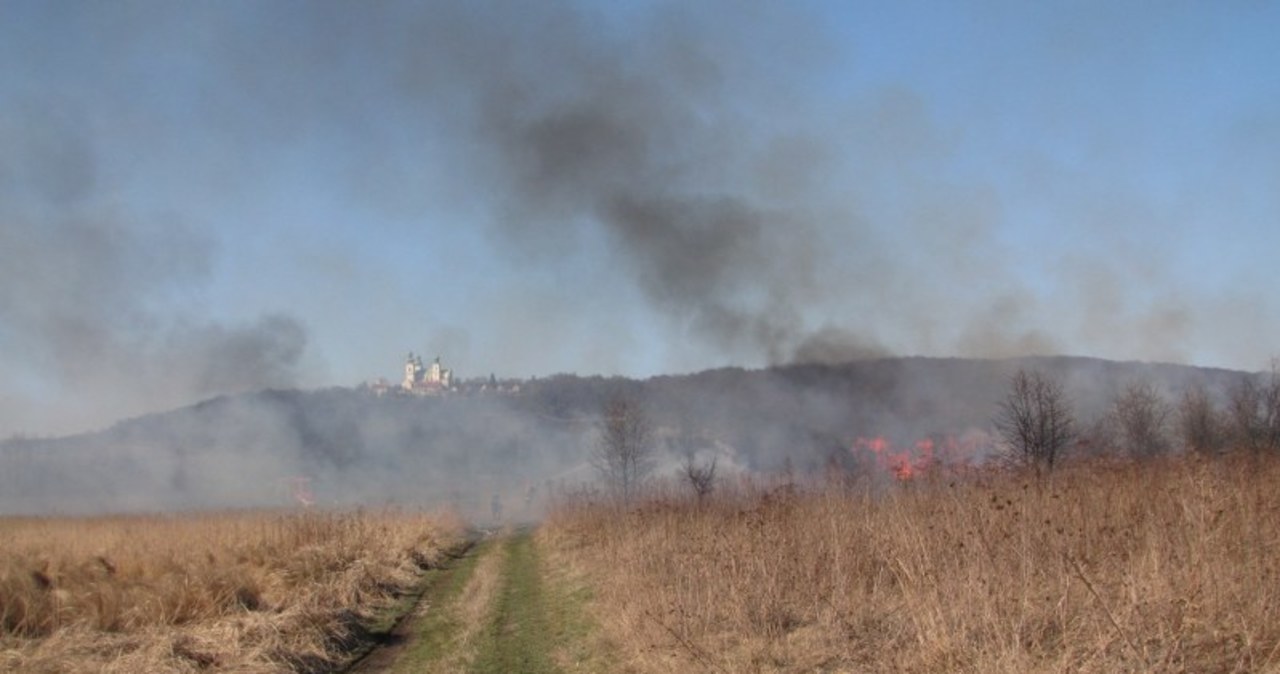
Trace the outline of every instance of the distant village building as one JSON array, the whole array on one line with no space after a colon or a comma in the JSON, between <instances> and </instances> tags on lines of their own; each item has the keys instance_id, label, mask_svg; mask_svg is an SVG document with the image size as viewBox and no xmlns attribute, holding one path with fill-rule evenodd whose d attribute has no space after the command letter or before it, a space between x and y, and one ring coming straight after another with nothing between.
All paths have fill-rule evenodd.
<instances>
[{"instance_id":1,"label":"distant village building","mask_svg":"<svg viewBox=\"0 0 1280 674\"><path fill-rule=\"evenodd\" d=\"M363 383L362 388L366 391L380 397L397 391L399 387L394 387L384 378L380 377Z\"/></svg>"},{"instance_id":2,"label":"distant village building","mask_svg":"<svg viewBox=\"0 0 1280 674\"><path fill-rule=\"evenodd\" d=\"M421 357L409 352L404 368L404 377L400 387L406 392L423 395L440 393L452 387L452 370L443 368L438 357L428 366L424 366Z\"/></svg>"}]
</instances>

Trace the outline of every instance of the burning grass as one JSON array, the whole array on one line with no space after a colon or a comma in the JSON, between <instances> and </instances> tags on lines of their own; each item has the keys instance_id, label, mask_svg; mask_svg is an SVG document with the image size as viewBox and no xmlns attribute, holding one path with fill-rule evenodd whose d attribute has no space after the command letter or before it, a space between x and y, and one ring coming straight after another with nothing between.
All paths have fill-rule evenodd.
<instances>
[{"instance_id":1,"label":"burning grass","mask_svg":"<svg viewBox=\"0 0 1280 674\"><path fill-rule=\"evenodd\" d=\"M833 480L827 485L737 485L700 505L683 497L662 494L626 511L591 501L567 502L554 511L541 535L560 557L580 566L597 583L596 615L635 671L786 672L1276 671L1280 660L1280 460L1180 458L1162 462L1076 464L1041 482L1006 473L907 482L885 490Z\"/></svg>"},{"instance_id":2,"label":"burning grass","mask_svg":"<svg viewBox=\"0 0 1280 674\"><path fill-rule=\"evenodd\" d=\"M245 513L87 518L13 518L0 521L0 671L60 671L176 672L222 669L245 672L324 671L339 666L358 643L363 626L418 580L421 570L435 564L462 541L462 524L451 516L386 511L349 513Z\"/></svg>"}]
</instances>

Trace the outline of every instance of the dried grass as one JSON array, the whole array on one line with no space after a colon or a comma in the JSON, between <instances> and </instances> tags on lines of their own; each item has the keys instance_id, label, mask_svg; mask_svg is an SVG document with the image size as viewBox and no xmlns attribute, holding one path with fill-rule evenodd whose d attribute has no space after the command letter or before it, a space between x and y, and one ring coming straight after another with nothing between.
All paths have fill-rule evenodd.
<instances>
[{"instance_id":1,"label":"dried grass","mask_svg":"<svg viewBox=\"0 0 1280 674\"><path fill-rule=\"evenodd\" d=\"M248 672L323 671L337 667L360 638L362 625L416 581L421 569L438 562L462 537L462 524L451 515L386 512L345 513L248 513L86 518L0 518L0 670L31 672L119 671L184 672L218 669Z\"/></svg>"},{"instance_id":2,"label":"dried grass","mask_svg":"<svg viewBox=\"0 0 1280 674\"><path fill-rule=\"evenodd\" d=\"M1137 463L1098 462L1068 466L1045 483L1007 473L956 476L881 489L835 479L824 485L738 485L701 504L670 492L625 511L591 501L566 502L551 514L543 538L596 581L595 612L630 669L655 672L959 672L1280 671L1280 461L1178 459Z\"/></svg>"}]
</instances>

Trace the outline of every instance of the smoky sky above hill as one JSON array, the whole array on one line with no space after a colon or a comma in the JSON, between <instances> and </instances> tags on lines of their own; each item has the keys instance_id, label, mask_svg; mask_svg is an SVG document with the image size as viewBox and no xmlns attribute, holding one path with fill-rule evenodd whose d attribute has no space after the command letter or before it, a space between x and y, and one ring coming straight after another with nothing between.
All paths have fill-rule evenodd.
<instances>
[{"instance_id":1,"label":"smoky sky above hill","mask_svg":"<svg viewBox=\"0 0 1280 674\"><path fill-rule=\"evenodd\" d=\"M1271 73L1278 9L1253 5L1144 7L1140 3L935 6L931 3L852 7L847 3L312 2L179 4L13 2L0 15L0 433L64 433L222 393L266 387L348 384L396 373L407 349L441 356L463 376L527 376L566 372L644 375L727 365L827 362L897 353L996 357L1055 352L1260 369L1274 352L1278 310L1267 252L1279 249L1280 85Z\"/></svg>"}]
</instances>

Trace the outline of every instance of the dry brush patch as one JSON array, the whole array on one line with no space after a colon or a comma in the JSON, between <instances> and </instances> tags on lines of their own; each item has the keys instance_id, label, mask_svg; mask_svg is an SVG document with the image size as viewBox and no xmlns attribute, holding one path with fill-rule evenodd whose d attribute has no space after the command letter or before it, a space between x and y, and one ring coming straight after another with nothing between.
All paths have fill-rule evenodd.
<instances>
[{"instance_id":1,"label":"dry brush patch","mask_svg":"<svg viewBox=\"0 0 1280 674\"><path fill-rule=\"evenodd\" d=\"M14 518L0 520L0 671L200 671L221 669L250 672L325 671L340 665L358 641L364 625L416 582L421 570L437 563L462 540L462 524L451 515L382 511L374 512L237 513L85 518Z\"/></svg>"},{"instance_id":2,"label":"dry brush patch","mask_svg":"<svg viewBox=\"0 0 1280 674\"><path fill-rule=\"evenodd\" d=\"M599 588L594 610L613 640L626 651L626 665L644 671L919 671L1021 672L1036 671L1265 671L1280 668L1280 491L1280 462L1190 459L1069 465L1043 483L1006 473L902 485L884 491L865 486L740 486L703 503L662 494L626 511L591 502L565 503L551 515L543 536L565 556L591 574Z\"/></svg>"}]
</instances>

